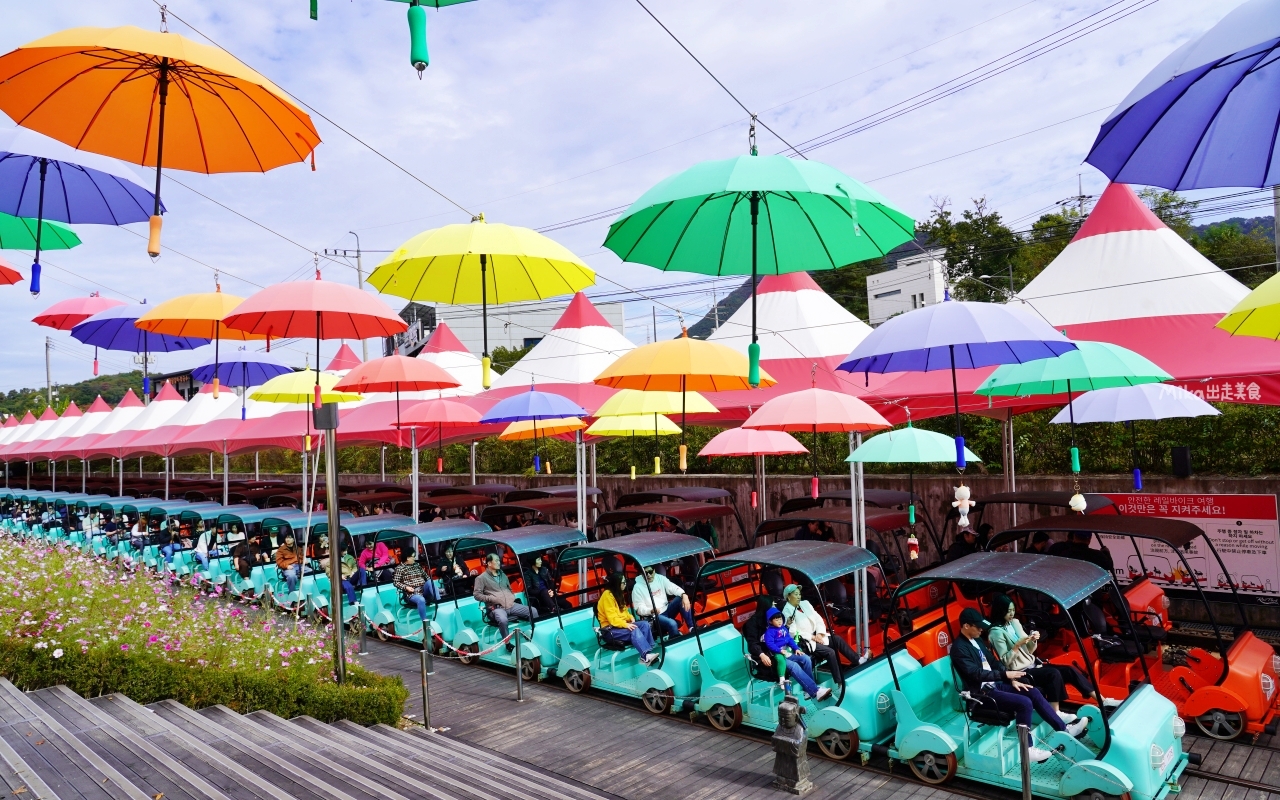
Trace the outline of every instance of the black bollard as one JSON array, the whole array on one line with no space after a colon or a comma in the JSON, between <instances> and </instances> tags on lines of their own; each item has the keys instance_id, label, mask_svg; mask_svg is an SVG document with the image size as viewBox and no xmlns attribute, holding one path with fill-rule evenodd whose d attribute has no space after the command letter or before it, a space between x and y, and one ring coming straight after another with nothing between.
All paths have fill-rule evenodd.
<instances>
[{"instance_id":1,"label":"black bollard","mask_svg":"<svg viewBox=\"0 0 1280 800\"><path fill-rule=\"evenodd\" d=\"M778 724L771 741L775 756L772 787L796 795L803 795L813 789L807 757L807 731L802 718L804 709L793 695L787 695L778 707Z\"/></svg>"}]
</instances>

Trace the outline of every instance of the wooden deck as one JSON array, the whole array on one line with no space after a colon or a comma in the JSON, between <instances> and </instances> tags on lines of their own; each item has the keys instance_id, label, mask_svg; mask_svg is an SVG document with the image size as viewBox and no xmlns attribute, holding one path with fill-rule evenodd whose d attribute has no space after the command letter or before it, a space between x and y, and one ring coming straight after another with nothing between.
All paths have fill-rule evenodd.
<instances>
[{"instance_id":1,"label":"wooden deck","mask_svg":"<svg viewBox=\"0 0 1280 800\"><path fill-rule=\"evenodd\" d=\"M525 702L516 703L514 675L437 658L430 688L433 727L448 727L447 734L620 797L695 800L717 798L760 798L785 796L771 788L773 753L768 743L724 734L674 718L657 717L642 710L601 701L608 696L576 696L555 686L525 685ZM923 800L963 796L869 771L818 759L809 760L815 789L807 798L865 798L869 800ZM401 674L411 693L405 712L421 719L420 653L400 646L369 641L369 655L358 658L364 666L384 674Z\"/></svg>"}]
</instances>

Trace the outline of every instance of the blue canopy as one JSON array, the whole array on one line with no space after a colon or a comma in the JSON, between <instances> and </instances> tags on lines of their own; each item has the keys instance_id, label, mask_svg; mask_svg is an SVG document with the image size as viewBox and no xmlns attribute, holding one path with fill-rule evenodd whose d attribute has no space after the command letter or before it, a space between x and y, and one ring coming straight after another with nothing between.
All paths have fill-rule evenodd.
<instances>
[{"instance_id":1,"label":"blue canopy","mask_svg":"<svg viewBox=\"0 0 1280 800\"><path fill-rule=\"evenodd\" d=\"M712 551L708 542L698 537L670 532L642 532L587 545L571 547L562 552L559 562L562 566L569 561L607 554L618 554L631 558L644 567L676 560Z\"/></svg>"},{"instance_id":2,"label":"blue canopy","mask_svg":"<svg viewBox=\"0 0 1280 800\"><path fill-rule=\"evenodd\" d=\"M238 504L227 506L198 504L188 508L180 509L178 513L179 519L200 519L206 521L217 521L224 515L236 515L256 511L257 507L250 504Z\"/></svg>"},{"instance_id":3,"label":"blue canopy","mask_svg":"<svg viewBox=\"0 0 1280 800\"><path fill-rule=\"evenodd\" d=\"M259 523L268 518L281 516L280 509L259 509L255 506L246 506L245 510L232 512L226 509L217 517L218 524L229 523L239 523L245 525L255 523Z\"/></svg>"},{"instance_id":4,"label":"blue canopy","mask_svg":"<svg viewBox=\"0 0 1280 800\"><path fill-rule=\"evenodd\" d=\"M586 410L569 399L557 394L536 391L531 387L529 392L522 392L499 401L482 417L481 424L512 422L586 416Z\"/></svg>"},{"instance_id":5,"label":"blue canopy","mask_svg":"<svg viewBox=\"0 0 1280 800\"><path fill-rule=\"evenodd\" d=\"M192 504L184 500L160 500L156 498L147 497L145 498L133 498L131 502L122 506L122 510L138 513L153 511L166 512L188 506Z\"/></svg>"},{"instance_id":6,"label":"blue canopy","mask_svg":"<svg viewBox=\"0 0 1280 800\"><path fill-rule=\"evenodd\" d=\"M705 565L701 574L711 574L744 565L755 564L782 567L804 575L817 585L868 567L879 565L878 560L874 554L863 548L839 543L807 540L789 540L714 559Z\"/></svg>"},{"instance_id":7,"label":"blue canopy","mask_svg":"<svg viewBox=\"0 0 1280 800\"><path fill-rule=\"evenodd\" d=\"M542 524L497 531L477 536L470 536L458 541L457 549L483 546L490 544L502 544L518 555L584 542L586 538L581 530L556 525Z\"/></svg>"},{"instance_id":8,"label":"blue canopy","mask_svg":"<svg viewBox=\"0 0 1280 800\"><path fill-rule=\"evenodd\" d=\"M231 387L243 387L258 386L279 375L292 372L293 369L266 353L239 349L228 353L224 352L217 361L212 359L194 368L191 373L193 378L204 383L211 383L216 375L221 385Z\"/></svg>"},{"instance_id":9,"label":"blue canopy","mask_svg":"<svg viewBox=\"0 0 1280 800\"><path fill-rule=\"evenodd\" d=\"M325 513L313 513L309 515L305 511L301 511L289 508L272 508L273 515L262 520L263 527L286 525L292 530L296 531L305 528L309 517L313 528L328 520Z\"/></svg>"},{"instance_id":10,"label":"blue canopy","mask_svg":"<svg viewBox=\"0 0 1280 800\"><path fill-rule=\"evenodd\" d=\"M897 590L897 596L901 596L930 583L941 581L988 583L997 586L1008 586L1040 592L1048 596L1064 608L1071 608L1111 582L1111 575L1095 564L1075 559L1025 553L988 552L975 554L947 563L904 581Z\"/></svg>"},{"instance_id":11,"label":"blue canopy","mask_svg":"<svg viewBox=\"0 0 1280 800\"><path fill-rule=\"evenodd\" d=\"M107 495L96 495L86 495L79 497L74 500L74 504L76 508L83 507L87 509L90 507L98 507L102 501L110 499L113 496Z\"/></svg>"},{"instance_id":12,"label":"blue canopy","mask_svg":"<svg viewBox=\"0 0 1280 800\"><path fill-rule=\"evenodd\" d=\"M343 533L354 536L374 534L388 527L414 525L414 520L408 516L383 514L357 517L344 513L340 518L340 527ZM322 515L320 522L314 526L314 533L318 536L328 533L328 519Z\"/></svg>"},{"instance_id":13,"label":"blue canopy","mask_svg":"<svg viewBox=\"0 0 1280 800\"><path fill-rule=\"evenodd\" d=\"M481 536L491 532L491 527L481 522L465 519L450 519L397 527L385 527L378 533L377 540L384 541L415 536L421 544L426 545L456 540L470 536Z\"/></svg>"}]
</instances>

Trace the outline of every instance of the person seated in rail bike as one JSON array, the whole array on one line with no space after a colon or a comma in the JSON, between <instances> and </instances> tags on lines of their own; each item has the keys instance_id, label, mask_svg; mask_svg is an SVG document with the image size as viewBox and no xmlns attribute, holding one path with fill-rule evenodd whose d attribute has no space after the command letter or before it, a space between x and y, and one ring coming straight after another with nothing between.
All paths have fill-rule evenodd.
<instances>
[{"instance_id":1,"label":"person seated in rail bike","mask_svg":"<svg viewBox=\"0 0 1280 800\"><path fill-rule=\"evenodd\" d=\"M394 561L389 550L384 542L375 542L374 536L370 536L365 539L363 548L357 558L358 566L367 573L373 575L375 581L379 583L384 582L394 566Z\"/></svg>"},{"instance_id":2,"label":"person seated in rail bike","mask_svg":"<svg viewBox=\"0 0 1280 800\"><path fill-rule=\"evenodd\" d=\"M286 582L287 590L290 593L296 592L300 581L304 554L303 554L300 546L296 544L292 532L285 533L283 542L275 550L275 561L277 568Z\"/></svg>"},{"instance_id":3,"label":"person seated in rail bike","mask_svg":"<svg viewBox=\"0 0 1280 800\"><path fill-rule=\"evenodd\" d=\"M1038 531L1033 536L1029 546L1028 552L1034 554L1047 555L1053 543L1049 534L1044 531Z\"/></svg>"},{"instance_id":4,"label":"person seated in rail bike","mask_svg":"<svg viewBox=\"0 0 1280 800\"><path fill-rule=\"evenodd\" d=\"M653 565L644 567L645 579L636 579L632 594L632 605L638 618L661 630L662 635L672 637L680 635L679 620L683 619L688 630L692 632L694 628L694 619L690 597L682 588L657 571Z\"/></svg>"},{"instance_id":5,"label":"person seated in rail bike","mask_svg":"<svg viewBox=\"0 0 1280 800\"><path fill-rule=\"evenodd\" d=\"M786 627L783 613L777 608L771 607L765 612L766 626L763 640L767 653L774 660L779 679L779 683L785 690L788 674L800 684L807 699L818 701L824 700L832 694L830 688L818 686L815 679L812 660L801 649Z\"/></svg>"},{"instance_id":6,"label":"person seated in rail bike","mask_svg":"<svg viewBox=\"0 0 1280 800\"><path fill-rule=\"evenodd\" d=\"M784 588L784 602L780 610L792 638L796 640L803 652L810 656L815 665L825 662L837 684L844 685L844 676L839 657L843 656L852 665L862 664L870 654L860 657L842 637L829 635L824 617L809 601L802 599L802 588L796 584L790 584Z\"/></svg>"},{"instance_id":7,"label":"person seated in rail bike","mask_svg":"<svg viewBox=\"0 0 1280 800\"><path fill-rule=\"evenodd\" d=\"M400 593L402 598L406 604L416 607L424 624L428 618L427 602L436 602L435 587L429 576L417 562L416 548L412 545L406 545L403 549L400 562L395 568L392 580L393 585Z\"/></svg>"},{"instance_id":8,"label":"person seated in rail bike","mask_svg":"<svg viewBox=\"0 0 1280 800\"><path fill-rule=\"evenodd\" d=\"M1052 545L1048 551L1049 555L1071 558L1096 564L1110 574L1114 574L1114 562L1109 550L1104 544L1097 549L1090 547L1093 535L1090 531L1069 531L1066 540Z\"/></svg>"},{"instance_id":9,"label":"person seated in rail bike","mask_svg":"<svg viewBox=\"0 0 1280 800\"><path fill-rule=\"evenodd\" d=\"M1063 712L1059 704L1067 699L1066 686L1074 686L1084 699L1091 699L1104 709L1119 706L1119 701L1098 696L1088 678L1074 666L1044 662L1035 655L1041 637L1038 630L1028 634L1016 616L1016 608L1011 598L1003 594L996 594L992 599L989 619L991 627L987 637L990 645L1007 669L1024 671L1029 683L1038 688L1065 723L1069 723L1075 720L1075 715Z\"/></svg>"},{"instance_id":10,"label":"person seated in rail bike","mask_svg":"<svg viewBox=\"0 0 1280 800\"><path fill-rule=\"evenodd\" d=\"M978 538L977 532L968 526L958 531L954 541L944 554L943 562L952 562L979 551Z\"/></svg>"},{"instance_id":11,"label":"person seated in rail bike","mask_svg":"<svg viewBox=\"0 0 1280 800\"><path fill-rule=\"evenodd\" d=\"M1017 723L1034 730L1033 711L1057 731L1064 731L1074 738L1079 736L1088 726L1089 717L1080 717L1067 725L1037 688L1022 680L1026 673L1021 670L1008 670L995 655L990 646L982 637L992 626L975 608L964 608L959 618L961 638L952 645L949 658L952 668L959 677L962 695L991 702L1000 711L1014 714ZM1036 747L1033 739L1029 754L1033 762L1040 763L1053 756L1050 751Z\"/></svg>"},{"instance_id":12,"label":"person seated in rail bike","mask_svg":"<svg viewBox=\"0 0 1280 800\"><path fill-rule=\"evenodd\" d=\"M453 542L449 542L444 545L443 552L436 565L437 573L441 581L443 588L442 594L446 596L469 593L469 588L466 584L468 579L475 576L477 570L469 570L464 562L456 558Z\"/></svg>"},{"instance_id":13,"label":"person seated in rail bike","mask_svg":"<svg viewBox=\"0 0 1280 800\"><path fill-rule=\"evenodd\" d=\"M647 666L657 659L657 654L652 652L654 641L651 625L643 620L637 620L628 607L626 588L627 579L622 570L609 573L606 587L601 593L597 602L596 615L602 637L613 642L632 645L637 651L643 664Z\"/></svg>"},{"instance_id":14,"label":"person seated in rail bike","mask_svg":"<svg viewBox=\"0 0 1280 800\"><path fill-rule=\"evenodd\" d=\"M183 536L177 519L170 518L167 529L160 538L162 544L160 549L166 567L172 567L173 558L176 552L184 548ZM184 546L190 547L189 542Z\"/></svg>"},{"instance_id":15,"label":"person seated in rail bike","mask_svg":"<svg viewBox=\"0 0 1280 800\"><path fill-rule=\"evenodd\" d=\"M687 533L702 539L708 543L711 547L713 556L719 553L720 546L719 535L717 530L713 524L707 519L700 519L695 522L688 528Z\"/></svg>"},{"instance_id":16,"label":"person seated in rail bike","mask_svg":"<svg viewBox=\"0 0 1280 800\"><path fill-rule=\"evenodd\" d=\"M536 608L541 616L550 616L562 611L572 610L573 606L556 592L556 581L550 568L547 556L543 554L537 554L526 559L526 573L529 583L526 593L531 605Z\"/></svg>"},{"instance_id":17,"label":"person seated in rail bike","mask_svg":"<svg viewBox=\"0 0 1280 800\"><path fill-rule=\"evenodd\" d=\"M473 597L485 607L488 616L506 641L507 652L513 651L515 647L514 641L509 639L509 619L522 619L530 622L539 615L536 609L517 602L509 581L501 566L501 557L496 553L489 553L485 558L485 570L474 580Z\"/></svg>"},{"instance_id":18,"label":"person seated in rail bike","mask_svg":"<svg viewBox=\"0 0 1280 800\"><path fill-rule=\"evenodd\" d=\"M354 605L359 601L355 586L364 586L365 573L360 568L352 552L353 546L349 536L344 536L339 567L339 575L340 585L348 604ZM327 557L321 559L324 572L333 581L330 561Z\"/></svg>"}]
</instances>

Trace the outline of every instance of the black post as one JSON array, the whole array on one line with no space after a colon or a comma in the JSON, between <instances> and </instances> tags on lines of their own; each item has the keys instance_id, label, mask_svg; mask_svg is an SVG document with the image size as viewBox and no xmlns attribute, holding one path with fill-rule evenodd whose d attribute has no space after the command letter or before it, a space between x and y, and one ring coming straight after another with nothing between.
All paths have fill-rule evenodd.
<instances>
[{"instance_id":1,"label":"black post","mask_svg":"<svg viewBox=\"0 0 1280 800\"><path fill-rule=\"evenodd\" d=\"M482 300L482 330L483 350L482 354L483 364L482 382L485 389L489 388L490 357L487 334L487 255L483 253L480 256Z\"/></svg>"},{"instance_id":2,"label":"black post","mask_svg":"<svg viewBox=\"0 0 1280 800\"><path fill-rule=\"evenodd\" d=\"M153 216L161 216L161 182L165 119L169 81L168 75L169 61L168 57L163 57L160 64L158 89L159 105L157 141L156 176Z\"/></svg>"},{"instance_id":3,"label":"black post","mask_svg":"<svg viewBox=\"0 0 1280 800\"><path fill-rule=\"evenodd\" d=\"M40 158L40 180L38 198L38 211L35 238L35 252L30 289L32 295L37 296L40 292L40 256L42 240L43 216L43 211L48 160L44 158Z\"/></svg>"}]
</instances>

